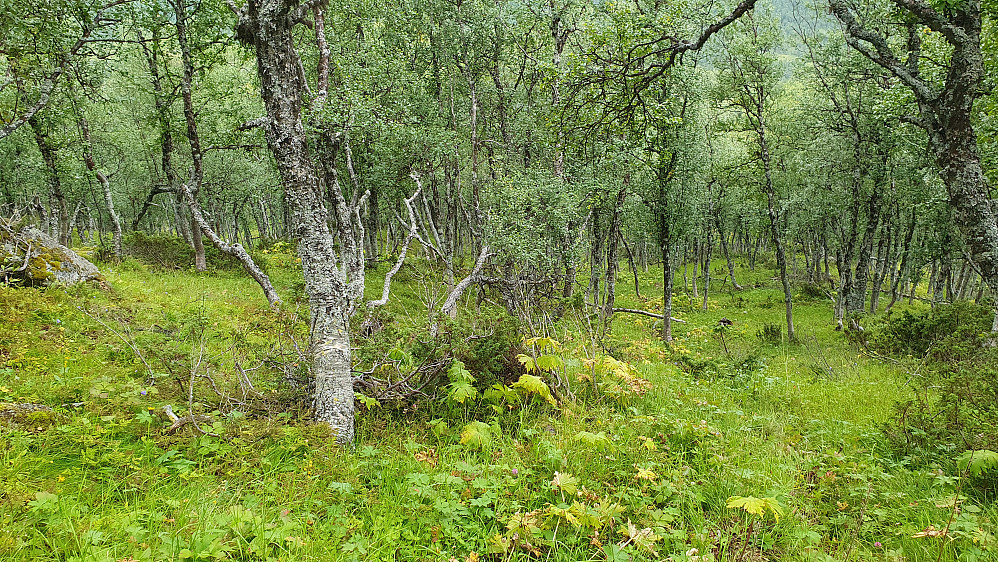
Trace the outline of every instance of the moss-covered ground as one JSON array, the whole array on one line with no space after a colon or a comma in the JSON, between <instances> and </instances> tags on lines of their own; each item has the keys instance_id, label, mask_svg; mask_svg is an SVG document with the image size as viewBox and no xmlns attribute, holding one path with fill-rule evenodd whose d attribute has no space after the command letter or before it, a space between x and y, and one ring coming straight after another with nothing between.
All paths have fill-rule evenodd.
<instances>
[{"instance_id":1,"label":"moss-covered ground","mask_svg":"<svg viewBox=\"0 0 998 562\"><path fill-rule=\"evenodd\" d=\"M325 429L308 424L306 404L292 383L305 371L292 350L305 344L307 307L295 301L302 287L293 255L277 251L267 254L268 269L286 302L279 311L270 310L254 282L237 272L157 271L132 260L101 267L113 289L0 287L0 403L35 403L53 408L0 420L0 560L561 560L791 561L808 560L994 560L997 507L963 490L953 463L916 461L889 447L881 426L893 422L894 404L909 397L906 368L870 355L834 329L828 297L800 297L795 307L798 343L763 338L783 322L782 294L771 270L736 270L745 290L736 292L715 277L705 312L677 275L676 341L668 346L658 340L654 318L618 314L604 347L593 346L591 319L571 308L552 335L562 346L549 351L562 384L557 405L516 389L473 395L460 403L443 388L433 402L360 407L356 449L337 450ZM437 289L423 268L407 267L398 278L381 333L356 339L359 372L370 370L391 352L399 364L433 342L418 335ZM617 285L619 305L655 310L661 301L661 271L640 273L642 299L636 298L629 272L622 271ZM458 318L468 333L486 334L495 312L476 312L472 296ZM205 417L172 432L162 407L184 417L192 407ZM384 264L367 279L370 296L380 293ZM485 377L468 362L468 376L475 385Z\"/></svg>"}]
</instances>

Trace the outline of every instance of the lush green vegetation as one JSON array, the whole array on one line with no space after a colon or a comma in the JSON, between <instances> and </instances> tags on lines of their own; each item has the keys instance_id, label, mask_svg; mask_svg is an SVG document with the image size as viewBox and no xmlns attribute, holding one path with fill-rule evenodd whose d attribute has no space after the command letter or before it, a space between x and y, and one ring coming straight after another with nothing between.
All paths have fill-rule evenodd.
<instances>
[{"instance_id":1,"label":"lush green vegetation","mask_svg":"<svg viewBox=\"0 0 998 562\"><path fill-rule=\"evenodd\" d=\"M292 297L278 310L269 310L250 279L231 272L166 271L129 259L103 267L112 290L0 287L0 402L52 404L53 409L0 418L0 558L7 560L644 560L985 560L993 557L996 508L987 481L964 479L956 450L924 452L901 448L889 438L895 404L912 399L911 370L919 361L888 360L833 329L828 299L797 288L798 344L766 340L782 322L782 288L770 269L736 270L747 290L715 289L706 309L677 283L675 339L669 346L657 338L652 318L619 316L597 356L585 313L570 309L552 337L525 346L515 330L505 333L489 304L444 329L454 333L475 333L492 343L452 351L474 369L454 372L429 392L435 399L369 405L359 415L356 448L341 449L304 414L309 401L287 381L288 351L308 330ZM359 338L355 371L369 370L379 356L412 362L430 342L413 308L419 306L418 284L401 282L377 338ZM556 402L511 384L523 374L503 361L486 366L502 345L506 354L524 352L565 381ZM295 258L277 246L262 256L281 293L293 295L300 281ZM184 417L190 407L206 417L170 432L163 405ZM635 296L622 271L617 301L633 308L657 306ZM653 269L639 276L644 294L654 294L662 276ZM929 307L916 302L893 317L911 318ZM370 274L368 291L380 293L380 279ZM405 266L399 278L414 274L417 266ZM874 340L892 332L872 330ZM492 383L510 385L490 393Z\"/></svg>"},{"instance_id":2,"label":"lush green vegetation","mask_svg":"<svg viewBox=\"0 0 998 562\"><path fill-rule=\"evenodd\" d=\"M978 0L627 0L0 0L0 560L562 560L729 562L856 560L963 562L998 558L998 207L995 194L997 3Z\"/></svg>"}]
</instances>

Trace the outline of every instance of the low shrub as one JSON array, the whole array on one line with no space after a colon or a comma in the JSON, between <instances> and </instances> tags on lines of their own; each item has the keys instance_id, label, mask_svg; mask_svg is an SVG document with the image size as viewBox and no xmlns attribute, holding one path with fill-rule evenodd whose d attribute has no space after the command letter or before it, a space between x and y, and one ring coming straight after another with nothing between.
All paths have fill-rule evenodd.
<instances>
[{"instance_id":1,"label":"low shrub","mask_svg":"<svg viewBox=\"0 0 998 562\"><path fill-rule=\"evenodd\" d=\"M783 338L782 333L782 328L781 324L769 323L768 322L764 324L762 329L757 332L757 336L763 343L778 344L782 343Z\"/></svg>"},{"instance_id":2,"label":"low shrub","mask_svg":"<svg viewBox=\"0 0 998 562\"><path fill-rule=\"evenodd\" d=\"M910 361L925 365L909 380L916 397L896 405L894 417L885 428L887 436L897 449L906 454L947 455L956 450L998 449L998 349L993 346L994 335L990 332L992 316L991 309L966 302L959 302L949 305L940 305L929 311L912 313L908 311L871 326L868 344L874 351L908 356Z\"/></svg>"},{"instance_id":3,"label":"low shrub","mask_svg":"<svg viewBox=\"0 0 998 562\"><path fill-rule=\"evenodd\" d=\"M136 231L125 234L122 241L122 252L124 256L133 258L150 267L165 270L189 269L194 263L194 249L182 238L164 234L155 234L151 235L140 231ZM206 262L209 269L219 271L228 271L241 269L241 265L238 260L218 250L209 241L205 240L205 250Z\"/></svg>"}]
</instances>

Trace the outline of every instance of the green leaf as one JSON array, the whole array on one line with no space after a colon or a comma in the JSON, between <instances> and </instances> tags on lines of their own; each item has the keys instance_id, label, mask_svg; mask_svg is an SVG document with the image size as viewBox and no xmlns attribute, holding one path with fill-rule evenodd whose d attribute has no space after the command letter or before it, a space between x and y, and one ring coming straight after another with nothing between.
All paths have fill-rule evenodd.
<instances>
[{"instance_id":1,"label":"green leaf","mask_svg":"<svg viewBox=\"0 0 998 562\"><path fill-rule=\"evenodd\" d=\"M483 392L483 398L492 405L500 405L504 402L512 404L518 402L519 397L513 389L501 383L496 383Z\"/></svg>"},{"instance_id":2,"label":"green leaf","mask_svg":"<svg viewBox=\"0 0 998 562\"><path fill-rule=\"evenodd\" d=\"M597 447L602 448L611 444L610 440L605 432L594 433L586 431L580 431L574 436L574 440L581 442L581 443L591 447Z\"/></svg>"},{"instance_id":3,"label":"green leaf","mask_svg":"<svg viewBox=\"0 0 998 562\"><path fill-rule=\"evenodd\" d=\"M536 367L541 370L548 370L548 371L561 368L563 364L562 360L558 356L552 355L541 355L536 358L535 363Z\"/></svg>"},{"instance_id":4,"label":"green leaf","mask_svg":"<svg viewBox=\"0 0 998 562\"><path fill-rule=\"evenodd\" d=\"M753 496L746 497L736 496L730 496L726 503L726 507L732 509L742 509L748 513L759 516L764 518L767 512L772 513L777 523L783 514L783 509L775 498L757 498Z\"/></svg>"},{"instance_id":5,"label":"green leaf","mask_svg":"<svg viewBox=\"0 0 998 562\"><path fill-rule=\"evenodd\" d=\"M463 380L459 380L448 385L449 391L447 397L448 399L461 404L470 399L474 399L478 395L478 391L468 382Z\"/></svg>"},{"instance_id":6,"label":"green leaf","mask_svg":"<svg viewBox=\"0 0 998 562\"><path fill-rule=\"evenodd\" d=\"M58 508L58 495L45 491L40 491L35 494L36 499L28 502L33 511L39 511L49 513L56 511Z\"/></svg>"},{"instance_id":7,"label":"green leaf","mask_svg":"<svg viewBox=\"0 0 998 562\"><path fill-rule=\"evenodd\" d=\"M552 486L560 490L570 496L574 496L578 489L578 479L567 473L556 472L551 482Z\"/></svg>"},{"instance_id":8,"label":"green leaf","mask_svg":"<svg viewBox=\"0 0 998 562\"><path fill-rule=\"evenodd\" d=\"M553 406L556 406L557 404L551 393L550 389L542 379L533 375L525 374L520 376L517 382L513 383L512 387L516 388L526 394L533 394L539 396Z\"/></svg>"},{"instance_id":9,"label":"green leaf","mask_svg":"<svg viewBox=\"0 0 998 562\"><path fill-rule=\"evenodd\" d=\"M466 425L461 431L460 444L475 447L483 449L491 445L492 441L492 428L487 424L480 421L475 421Z\"/></svg>"},{"instance_id":10,"label":"green leaf","mask_svg":"<svg viewBox=\"0 0 998 562\"><path fill-rule=\"evenodd\" d=\"M398 361L400 369L404 370L412 366L414 362L414 359L410 353L396 346L387 353L388 358L394 361Z\"/></svg>"},{"instance_id":11,"label":"green leaf","mask_svg":"<svg viewBox=\"0 0 998 562\"><path fill-rule=\"evenodd\" d=\"M525 370L529 373L537 371L537 367L533 358L527 355L523 354L517 355L517 360L524 366Z\"/></svg>"},{"instance_id":12,"label":"green leaf","mask_svg":"<svg viewBox=\"0 0 998 562\"><path fill-rule=\"evenodd\" d=\"M356 400L362 404L368 409L372 409L381 405L376 398L370 397L366 395L359 392L354 392L355 401Z\"/></svg>"},{"instance_id":13,"label":"green leaf","mask_svg":"<svg viewBox=\"0 0 998 562\"><path fill-rule=\"evenodd\" d=\"M454 361L448 371L448 378L453 382L464 381L462 382L473 383L475 379L471 372L467 370L464 363L460 361Z\"/></svg>"},{"instance_id":14,"label":"green leaf","mask_svg":"<svg viewBox=\"0 0 998 562\"><path fill-rule=\"evenodd\" d=\"M546 337L535 337L524 340L524 345L529 347L533 346L542 351L549 349L552 351L557 351L560 347L560 343L556 340Z\"/></svg>"},{"instance_id":15,"label":"green leaf","mask_svg":"<svg viewBox=\"0 0 998 562\"><path fill-rule=\"evenodd\" d=\"M961 472L967 472L974 476L980 476L985 473L998 469L998 453L990 450L972 450L964 453L957 459L958 465Z\"/></svg>"}]
</instances>

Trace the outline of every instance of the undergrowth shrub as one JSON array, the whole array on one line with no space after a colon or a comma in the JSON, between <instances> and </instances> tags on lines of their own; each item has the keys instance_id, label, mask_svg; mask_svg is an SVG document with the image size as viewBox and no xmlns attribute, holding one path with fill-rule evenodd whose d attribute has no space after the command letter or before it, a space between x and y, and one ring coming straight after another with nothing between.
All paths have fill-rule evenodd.
<instances>
[{"instance_id":1,"label":"undergrowth shrub","mask_svg":"<svg viewBox=\"0 0 998 562\"><path fill-rule=\"evenodd\" d=\"M162 234L150 235L140 231L136 231L124 234L122 242L122 252L124 256L133 258L148 266L164 270L189 269L194 263L194 251L183 238ZM208 268L212 270L228 271L241 269L241 263L236 259L221 252L206 240L205 245L205 255ZM258 265L265 266L265 260L260 260L255 252L250 253Z\"/></svg>"},{"instance_id":2,"label":"undergrowth shrub","mask_svg":"<svg viewBox=\"0 0 998 562\"><path fill-rule=\"evenodd\" d=\"M448 393L445 387L454 382L445 375L452 364L460 362L465 370L473 374L474 393L482 394L495 385L512 385L526 371L516 357L524 351L519 322L500 308L483 308L479 313L462 315L458 320L443 319L435 335L425 326L414 327L406 322L402 322L384 311L377 312L361 323L358 356L361 365L380 365L374 378L389 380L403 379L413 375L407 384L413 388L419 388L419 392L397 401L396 407L404 409L417 401L429 406L430 413L441 414L432 405ZM377 397L383 385L375 384L370 393Z\"/></svg>"},{"instance_id":3,"label":"undergrowth shrub","mask_svg":"<svg viewBox=\"0 0 998 562\"><path fill-rule=\"evenodd\" d=\"M876 352L908 356L906 361L918 364L924 362L924 368L912 370L909 384L913 387L915 398L896 405L894 419L884 428L888 438L902 453L934 456L958 450L998 449L998 349L991 345L994 337L991 332L992 310L966 301L948 305L940 305L929 311L912 313L908 311L870 326L868 344Z\"/></svg>"},{"instance_id":4,"label":"undergrowth shrub","mask_svg":"<svg viewBox=\"0 0 998 562\"><path fill-rule=\"evenodd\" d=\"M827 300L830 296L823 286L817 283L811 282L803 282L798 287L798 299L804 301L820 301Z\"/></svg>"},{"instance_id":5,"label":"undergrowth shrub","mask_svg":"<svg viewBox=\"0 0 998 562\"><path fill-rule=\"evenodd\" d=\"M757 336L762 342L772 344L778 344L782 343L782 328L781 324L769 323L768 322L763 325L762 329L757 332Z\"/></svg>"}]
</instances>

